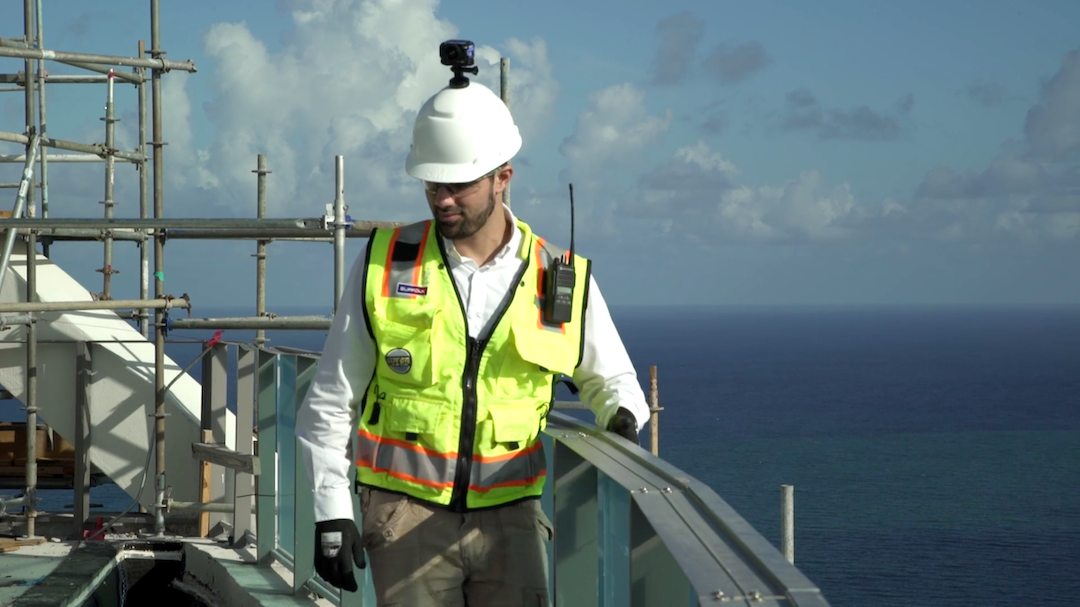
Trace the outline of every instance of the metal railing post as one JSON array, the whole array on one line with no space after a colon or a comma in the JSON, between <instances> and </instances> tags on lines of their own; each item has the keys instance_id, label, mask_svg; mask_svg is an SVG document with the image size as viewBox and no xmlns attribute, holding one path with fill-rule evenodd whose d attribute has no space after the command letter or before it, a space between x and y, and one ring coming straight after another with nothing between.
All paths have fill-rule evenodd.
<instances>
[{"instance_id":1,"label":"metal railing post","mask_svg":"<svg viewBox=\"0 0 1080 607\"><path fill-rule=\"evenodd\" d=\"M500 97L509 110L511 107L510 76L510 59L503 56L500 60ZM511 187L508 183L503 192L503 202L509 207L511 203Z\"/></svg>"},{"instance_id":2,"label":"metal railing post","mask_svg":"<svg viewBox=\"0 0 1080 607\"><path fill-rule=\"evenodd\" d=\"M344 156L338 155L335 159L335 171L336 179L334 209L334 253L335 283L334 311L336 312L343 293L345 280L345 231L346 227L345 218L344 185Z\"/></svg>"},{"instance_id":3,"label":"metal railing post","mask_svg":"<svg viewBox=\"0 0 1080 607\"><path fill-rule=\"evenodd\" d=\"M165 450L166 432L165 394L164 389L165 328L163 324L168 314L162 309L155 309L155 456L156 502L154 531L159 537L164 535L165 527L163 512L166 488L166 454ZM152 102L153 188L154 219L164 218L164 184L162 110L161 67L153 67L151 84ZM160 299L164 296L164 233L160 229L155 232L154 274L155 278L155 298ZM155 60L160 59L162 52L160 36L160 0L151 0L151 45L150 54Z\"/></svg>"},{"instance_id":4,"label":"metal railing post","mask_svg":"<svg viewBox=\"0 0 1080 607\"><path fill-rule=\"evenodd\" d=\"M266 272L267 244L271 241L263 239L259 239L257 244L256 263L256 316L261 317L265 315L266 311L265 297L266 293ZM267 159L265 154L257 154L257 169L253 171L257 176L257 217L261 219L265 218L267 209L266 192L266 175L272 172L267 169ZM256 329L256 334L254 343L258 346L262 346L266 341L264 329Z\"/></svg>"},{"instance_id":5,"label":"metal railing post","mask_svg":"<svg viewBox=\"0 0 1080 607\"><path fill-rule=\"evenodd\" d=\"M782 529L781 544L781 551L785 559L794 565L794 489L792 485L781 485L781 503L782 516L781 525Z\"/></svg>"},{"instance_id":6,"label":"metal railing post","mask_svg":"<svg viewBox=\"0 0 1080 607\"><path fill-rule=\"evenodd\" d=\"M650 392L649 396L650 416L650 438L651 452L654 456L658 456L659 444L659 432L658 427L659 413L662 409L659 405L658 391L657 370L656 364L650 367Z\"/></svg>"}]
</instances>

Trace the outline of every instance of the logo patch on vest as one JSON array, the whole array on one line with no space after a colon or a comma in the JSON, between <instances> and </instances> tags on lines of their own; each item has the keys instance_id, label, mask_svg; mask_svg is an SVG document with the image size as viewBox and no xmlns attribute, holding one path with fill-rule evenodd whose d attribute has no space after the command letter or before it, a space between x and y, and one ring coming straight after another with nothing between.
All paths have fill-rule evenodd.
<instances>
[{"instance_id":1,"label":"logo patch on vest","mask_svg":"<svg viewBox=\"0 0 1080 607\"><path fill-rule=\"evenodd\" d=\"M392 350L385 355L386 362L389 368L399 374L406 374L410 371L412 362L411 353L404 349L398 348Z\"/></svg>"},{"instance_id":2,"label":"logo patch on vest","mask_svg":"<svg viewBox=\"0 0 1080 607\"><path fill-rule=\"evenodd\" d=\"M426 286L422 286L405 283L397 283L397 293L420 296L426 296L428 289Z\"/></svg>"}]
</instances>

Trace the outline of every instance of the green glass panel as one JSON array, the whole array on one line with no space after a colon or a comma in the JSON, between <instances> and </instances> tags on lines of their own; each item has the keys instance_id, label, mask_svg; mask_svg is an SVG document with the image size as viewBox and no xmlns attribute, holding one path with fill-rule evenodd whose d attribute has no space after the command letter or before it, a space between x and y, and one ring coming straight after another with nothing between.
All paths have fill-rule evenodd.
<instances>
[{"instance_id":1,"label":"green glass panel","mask_svg":"<svg viewBox=\"0 0 1080 607\"><path fill-rule=\"evenodd\" d=\"M554 449L554 524L556 529L554 552L555 586L555 604L559 607L595 607L598 601L599 557L598 532L597 472L595 467L556 439Z\"/></svg>"}]
</instances>

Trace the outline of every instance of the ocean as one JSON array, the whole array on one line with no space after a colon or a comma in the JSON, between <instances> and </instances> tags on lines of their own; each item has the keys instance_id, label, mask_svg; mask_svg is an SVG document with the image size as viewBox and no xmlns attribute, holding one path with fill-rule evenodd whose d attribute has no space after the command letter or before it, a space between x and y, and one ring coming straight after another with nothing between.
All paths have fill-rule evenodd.
<instances>
[{"instance_id":1,"label":"ocean","mask_svg":"<svg viewBox=\"0 0 1080 607\"><path fill-rule=\"evenodd\" d=\"M1070 605L1080 603L1080 307L829 307L613 308L612 314L647 392L649 365L657 365L660 405L660 455L712 488L777 547L780 542L780 486L791 483L795 491L795 565L822 589L832 605L937 606L1027 604ZM272 332L272 344L319 350L325 336L319 332ZM130 503L113 485L93 489L92 500L113 511ZM197 344L169 344L167 353L183 366L200 352ZM202 309L195 310L196 317L251 314L249 309ZM50 496L42 508L70 505L69 490ZM171 339L206 338L212 331L173 331ZM251 340L252 331L225 331L226 340ZM320 314L323 309L274 309L278 314ZM0 405L0 419L17 419L11 403Z\"/></svg>"}]
</instances>

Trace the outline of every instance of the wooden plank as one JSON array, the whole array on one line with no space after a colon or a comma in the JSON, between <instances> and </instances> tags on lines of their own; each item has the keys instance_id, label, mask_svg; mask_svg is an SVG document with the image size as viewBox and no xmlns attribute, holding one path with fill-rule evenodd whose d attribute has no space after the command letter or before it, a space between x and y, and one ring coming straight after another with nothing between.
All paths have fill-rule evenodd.
<instances>
[{"instance_id":1,"label":"wooden plank","mask_svg":"<svg viewBox=\"0 0 1080 607\"><path fill-rule=\"evenodd\" d=\"M54 467L50 466L44 466L38 465L38 477L57 476L66 476L64 467L58 466ZM25 467L21 466L2 466L0 469L0 476L25 476Z\"/></svg>"},{"instance_id":2,"label":"wooden plank","mask_svg":"<svg viewBox=\"0 0 1080 607\"><path fill-rule=\"evenodd\" d=\"M45 542L45 538L40 538L28 539L4 538L0 538L0 553L13 552L27 546L39 545Z\"/></svg>"}]
</instances>

